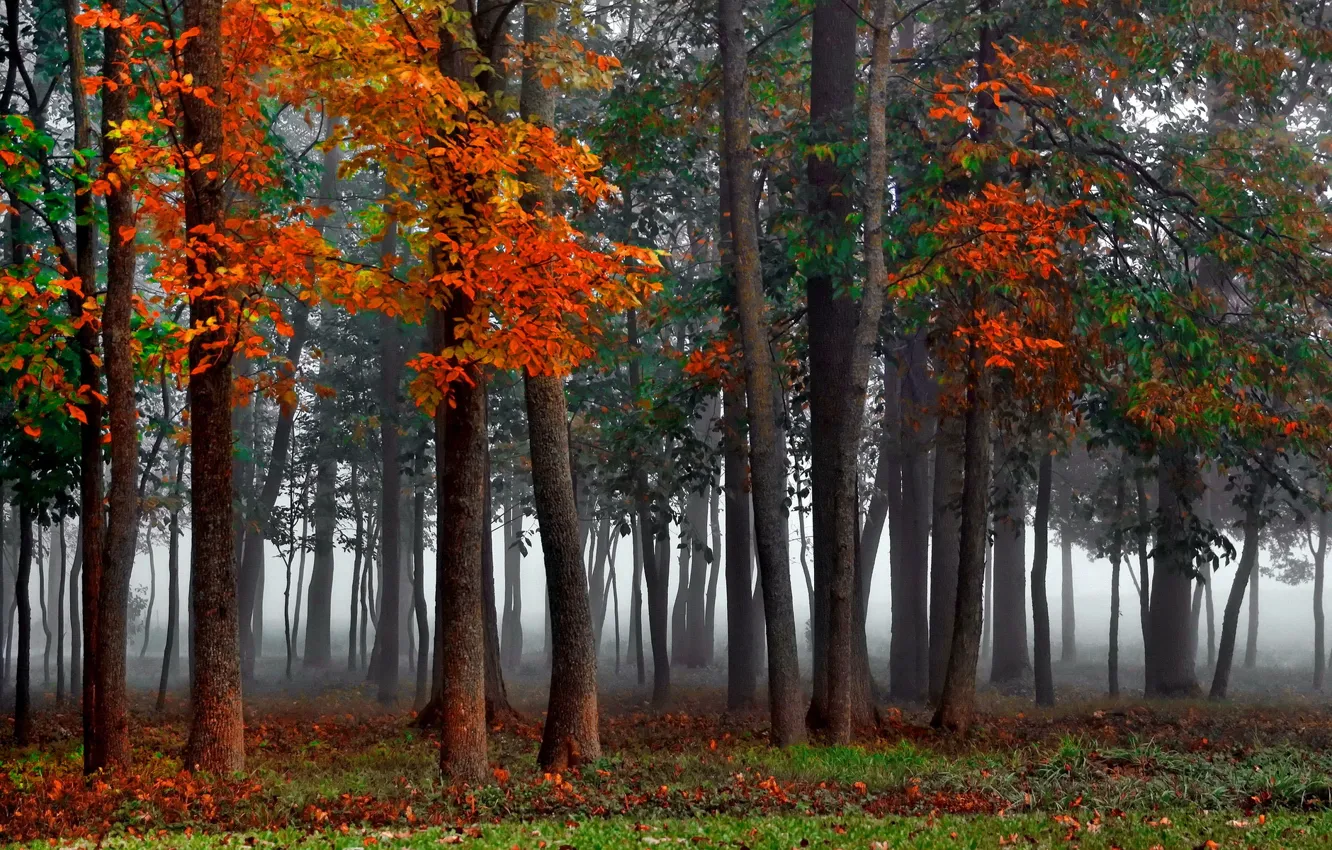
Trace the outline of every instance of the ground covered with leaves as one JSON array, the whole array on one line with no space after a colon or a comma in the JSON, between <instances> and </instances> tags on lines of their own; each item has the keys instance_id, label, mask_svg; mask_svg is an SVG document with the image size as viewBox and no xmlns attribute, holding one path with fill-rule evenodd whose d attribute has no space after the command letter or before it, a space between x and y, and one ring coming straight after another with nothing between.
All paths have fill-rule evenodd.
<instances>
[{"instance_id":1,"label":"ground covered with leaves","mask_svg":"<svg viewBox=\"0 0 1332 850\"><path fill-rule=\"evenodd\" d=\"M960 742L932 731L924 713L887 711L879 735L851 748L804 746L776 752L767 745L760 716L730 716L717 712L719 692L703 689L688 695L668 714L647 713L628 700L608 700L603 729L606 756L567 775L543 775L535 765L541 718L535 710L492 733L493 785L464 791L442 788L436 777L437 742L402 712L386 712L353 687L312 699L269 694L247 700L247 771L228 777L195 776L181 770L186 713L177 702L161 717L142 705L132 731L136 772L128 777L82 777L78 715L68 710L41 713L34 747L0 750L0 841L125 846L153 837L166 846L434 847L449 843L556 850L681 844L737 848L1062 846L1107 847L1318 846L1332 844L1332 711L1310 702L1220 707L1198 704L1083 703L1035 713L1024 699L992 697L975 732Z\"/></svg>"}]
</instances>

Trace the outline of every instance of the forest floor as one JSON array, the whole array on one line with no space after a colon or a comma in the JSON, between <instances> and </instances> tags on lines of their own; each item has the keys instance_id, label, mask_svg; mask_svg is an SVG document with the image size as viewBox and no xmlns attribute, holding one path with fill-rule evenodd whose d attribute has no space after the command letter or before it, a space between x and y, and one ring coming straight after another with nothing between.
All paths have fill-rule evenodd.
<instances>
[{"instance_id":1,"label":"forest floor","mask_svg":"<svg viewBox=\"0 0 1332 850\"><path fill-rule=\"evenodd\" d=\"M626 678L604 698L603 758L564 776L543 775L535 766L543 693L537 677L511 677L510 696L523 718L494 731L490 748L496 784L464 793L441 788L436 777L437 743L403 711L385 711L359 688L335 676L286 692L276 665L247 696L247 770L229 778L195 777L180 770L187 715L182 693L158 716L145 691L132 719L135 773L107 781L82 779L78 714L39 698L35 744L22 752L0 745L0 843L24 841L42 845L201 847L433 847L452 843L529 850L574 850L683 844L737 849L1048 846L1115 847L1332 847L1332 708L1308 696L1288 696L1274 673L1239 704L1109 702L1071 697L1054 710L1038 711L1022 696L985 693L983 717L964 741L934 733L925 711L886 709L879 733L851 748L803 746L777 752L767 746L761 715L723 715L724 690L712 675L682 671L670 713L649 712Z\"/></svg>"}]
</instances>

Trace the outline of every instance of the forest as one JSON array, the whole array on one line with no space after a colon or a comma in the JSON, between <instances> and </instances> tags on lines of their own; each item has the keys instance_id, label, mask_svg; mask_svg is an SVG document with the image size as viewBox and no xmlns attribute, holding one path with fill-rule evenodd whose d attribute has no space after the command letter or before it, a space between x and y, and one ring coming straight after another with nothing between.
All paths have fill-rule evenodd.
<instances>
[{"instance_id":1,"label":"forest","mask_svg":"<svg viewBox=\"0 0 1332 850\"><path fill-rule=\"evenodd\" d=\"M1332 507L1332 8L1312 0L3 0L0 50L0 846L406 848L799 847L1312 847L1332 844L1332 705L1327 701L1324 586Z\"/></svg>"}]
</instances>

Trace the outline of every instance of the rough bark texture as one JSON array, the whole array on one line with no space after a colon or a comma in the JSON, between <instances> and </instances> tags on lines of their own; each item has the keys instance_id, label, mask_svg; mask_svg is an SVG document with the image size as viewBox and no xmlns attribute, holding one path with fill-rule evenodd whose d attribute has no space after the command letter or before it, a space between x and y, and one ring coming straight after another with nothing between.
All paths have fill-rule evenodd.
<instances>
[{"instance_id":1,"label":"rough bark texture","mask_svg":"<svg viewBox=\"0 0 1332 850\"><path fill-rule=\"evenodd\" d=\"M1189 451L1176 447L1161 449L1160 460L1156 563L1151 591L1149 639L1146 649L1146 694L1150 696L1171 697L1197 695L1199 688L1189 647L1191 568L1193 557L1188 531L1193 519L1193 506L1201 496L1201 481L1195 461Z\"/></svg>"},{"instance_id":2,"label":"rough bark texture","mask_svg":"<svg viewBox=\"0 0 1332 850\"><path fill-rule=\"evenodd\" d=\"M441 719L440 770L447 783L482 783L488 776L486 714L485 636L482 549L486 526L485 506L486 474L485 390L479 366L465 365L468 380L455 381L451 388L453 406L441 405L437 413L438 522L436 611L442 654L440 715ZM455 324L468 315L472 302L460 292L454 292L448 309L434 315L437 351L453 344Z\"/></svg>"},{"instance_id":3,"label":"rough bark texture","mask_svg":"<svg viewBox=\"0 0 1332 850\"><path fill-rule=\"evenodd\" d=\"M125 185L117 191L113 185L105 200L108 232L104 307L102 317L103 350L110 438L110 480L108 490L109 511L105 541L105 564L100 590L98 689L99 699L95 734L99 740L97 767L124 770L130 763L126 669L127 613L130 579L136 551L139 501L137 494L139 438L137 416L134 354L131 347L131 321L135 271L135 255L132 232L134 220L132 187ZM103 163L109 163L119 141L110 137L110 128L128 117L129 88L125 84L105 87L102 94ZM127 49L120 29L105 28L103 77L116 80L126 73ZM124 0L111 0L111 9L124 14Z\"/></svg>"},{"instance_id":4,"label":"rough bark texture","mask_svg":"<svg viewBox=\"0 0 1332 850\"><path fill-rule=\"evenodd\" d=\"M1031 587L1034 637L1034 666L1036 701L1038 705L1053 706L1055 699L1053 679L1049 608L1046 582L1049 557L1049 528L1052 475L1052 456L1047 450L1040 458L1034 520L1034 552Z\"/></svg>"},{"instance_id":5,"label":"rough bark texture","mask_svg":"<svg viewBox=\"0 0 1332 850\"><path fill-rule=\"evenodd\" d=\"M823 685L822 712L814 712L814 722L824 727L831 743L849 742L855 725L852 698L855 582L856 518L858 511L855 458L858 453L864 390L857 386L854 372L855 334L860 311L844 280L850 270L831 264L810 267L807 282L811 430L820 437L811 444L812 521L815 586L819 613L826 611L823 646L815 649L824 658L824 669L815 686ZM838 0L823 0L814 7L811 50L810 113L811 134L818 142L837 143L848 138L848 123L854 118L857 16L855 8ZM833 159L810 156L808 162L810 238L818 247L813 254L850 237L845 219L851 212L850 174ZM842 254L829 249L829 257Z\"/></svg>"},{"instance_id":6,"label":"rough bark texture","mask_svg":"<svg viewBox=\"0 0 1332 850\"><path fill-rule=\"evenodd\" d=\"M597 660L592 638L592 619L577 533L578 517L574 499L567 424L567 406L561 379L553 375L526 375L525 390L535 504L546 565L548 596L552 620L553 655L548 710L537 762L548 772L561 772L581 762L600 758L597 688ZM527 19L545 14L528 6ZM525 27L529 42L533 41L529 27Z\"/></svg>"},{"instance_id":7,"label":"rough bark texture","mask_svg":"<svg viewBox=\"0 0 1332 850\"><path fill-rule=\"evenodd\" d=\"M929 699L936 703L942 690L952 638L957 592L960 533L960 506L963 472L963 453L964 419L960 416L949 416L942 419L936 435L934 482L932 497L932 537L929 622L930 640Z\"/></svg>"},{"instance_id":8,"label":"rough bark texture","mask_svg":"<svg viewBox=\"0 0 1332 850\"><path fill-rule=\"evenodd\" d=\"M749 200L755 197L747 99L748 90L747 57L742 0L719 0L719 33L722 68L723 131L726 167L733 199L730 227L735 253L735 278L748 400L754 521L765 613L769 675L768 686L773 742L780 747L797 743L805 738L793 603L787 550L786 481L785 443L779 438L780 399L772 352L769 345L755 210Z\"/></svg>"},{"instance_id":9,"label":"rough bark texture","mask_svg":"<svg viewBox=\"0 0 1332 850\"><path fill-rule=\"evenodd\" d=\"M1022 679L1032 671L1027 642L1027 610L1025 548L1025 502L1020 488L1007 485L1007 505L1002 515L996 516L994 551L994 614L991 682L1000 683Z\"/></svg>"},{"instance_id":10,"label":"rough bark texture","mask_svg":"<svg viewBox=\"0 0 1332 850\"><path fill-rule=\"evenodd\" d=\"M1260 541L1260 526L1262 502L1265 494L1265 482L1260 478L1251 481L1242 528L1243 546L1240 559L1223 614L1221 637L1209 697L1213 700L1222 700L1226 698L1237 636L1239 615L1251 574L1256 570ZM1158 571L1157 586L1161 585L1161 576Z\"/></svg>"},{"instance_id":11,"label":"rough bark texture","mask_svg":"<svg viewBox=\"0 0 1332 850\"><path fill-rule=\"evenodd\" d=\"M233 522L231 395L231 360L228 352L216 350L217 333L201 333L191 341L189 393L192 461L191 492L192 557L191 562L191 645L194 668L192 688L193 713L185 758L187 767L223 774L244 768L244 753ZM221 0L187 0L184 7L184 27L199 32L184 48L183 67L196 84L219 92L222 80ZM221 259L211 253L191 269L189 284L197 293L190 301L190 321L196 329L214 320L224 330L236 317L227 292L219 292L214 277ZM221 175L201 168L188 174L184 194L187 229L220 227L223 201ZM185 145L219 160L222 153L221 110L215 103L191 96L181 96Z\"/></svg>"}]
</instances>

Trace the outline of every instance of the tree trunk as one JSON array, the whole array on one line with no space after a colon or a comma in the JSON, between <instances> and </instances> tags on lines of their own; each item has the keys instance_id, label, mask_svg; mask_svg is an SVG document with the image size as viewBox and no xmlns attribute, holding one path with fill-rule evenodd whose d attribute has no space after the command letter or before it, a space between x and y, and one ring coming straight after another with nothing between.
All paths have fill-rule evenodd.
<instances>
[{"instance_id":1,"label":"tree trunk","mask_svg":"<svg viewBox=\"0 0 1332 850\"><path fill-rule=\"evenodd\" d=\"M1148 548L1151 518L1148 506L1149 497L1147 493L1145 470L1140 468L1135 476L1138 523L1137 543L1139 571L1138 587L1141 631L1144 650L1144 660L1147 656L1151 645L1150 634L1151 619L1150 610L1150 589L1151 585ZM1151 674L1145 671L1149 681Z\"/></svg>"},{"instance_id":2,"label":"tree trunk","mask_svg":"<svg viewBox=\"0 0 1332 850\"><path fill-rule=\"evenodd\" d=\"M437 488L439 495L437 542L436 622L442 648L440 769L446 784L476 784L488 778L486 711L486 648L483 576L483 540L487 533L486 500L486 396L483 373L476 363L461 364L465 377L450 384L450 404L440 404L437 410ZM456 324L469 316L473 300L460 291L453 291L447 308L432 315L432 348L439 352L455 343Z\"/></svg>"},{"instance_id":3,"label":"tree trunk","mask_svg":"<svg viewBox=\"0 0 1332 850\"><path fill-rule=\"evenodd\" d=\"M67 548L64 522L62 518L58 526L58 531L60 551L58 565L58 588L55 605L57 624L56 666L57 670L56 705L63 706L66 700L64 651L65 641L65 610L64 606L66 589Z\"/></svg>"},{"instance_id":4,"label":"tree trunk","mask_svg":"<svg viewBox=\"0 0 1332 850\"><path fill-rule=\"evenodd\" d=\"M748 480L745 414L741 389L728 386L724 399L725 491L725 547L727 606L727 631L728 709L734 711L751 707L756 701L758 672L752 640L754 632L753 616L754 610L751 600L752 575L750 498L747 490Z\"/></svg>"},{"instance_id":5,"label":"tree trunk","mask_svg":"<svg viewBox=\"0 0 1332 850\"><path fill-rule=\"evenodd\" d=\"M1025 500L1019 487L1012 485L1011 478L1005 490L1008 502L1004 515L996 516L994 551L994 616L991 682L1000 683L1022 679L1031 672L1027 640L1025 537Z\"/></svg>"},{"instance_id":6,"label":"tree trunk","mask_svg":"<svg viewBox=\"0 0 1332 850\"><path fill-rule=\"evenodd\" d=\"M1201 480L1191 452L1172 446L1161 450L1159 480L1159 520L1157 524L1156 569L1151 593L1149 639L1146 651L1146 694L1150 697L1195 696L1199 690L1188 638L1193 553L1188 530L1191 524L1194 503L1201 495Z\"/></svg>"},{"instance_id":7,"label":"tree trunk","mask_svg":"<svg viewBox=\"0 0 1332 850\"><path fill-rule=\"evenodd\" d=\"M33 522L29 506L25 502L20 505L19 516L19 549L15 582L18 628L18 654L16 672L14 715L14 740L17 747L26 747L30 742L30 720L31 604L29 583L33 557Z\"/></svg>"},{"instance_id":8,"label":"tree trunk","mask_svg":"<svg viewBox=\"0 0 1332 850\"><path fill-rule=\"evenodd\" d=\"M1120 692L1119 681L1119 622L1121 611L1120 576L1123 557L1123 537L1116 527L1112 532L1110 556L1112 566L1108 663L1108 690L1110 698L1117 698ZM1117 476L1114 515L1114 521L1117 526L1122 522L1124 507L1126 483L1122 473Z\"/></svg>"},{"instance_id":9,"label":"tree trunk","mask_svg":"<svg viewBox=\"0 0 1332 850\"><path fill-rule=\"evenodd\" d=\"M138 478L139 442L131 329L135 275L133 188L125 181L118 190L114 182L105 200L109 239L106 252L105 300L101 322L110 440L110 476L104 570L99 590L98 685L97 746L94 768L127 769L130 763L126 669L127 637L126 616L139 520ZM109 27L104 30L103 77L122 83L102 87L102 161L109 164L120 141L111 137L110 129L128 118L130 87L122 77L126 73L128 48L120 29ZM110 0L111 9L124 15L124 0ZM225 409L230 410L229 385Z\"/></svg>"},{"instance_id":10,"label":"tree trunk","mask_svg":"<svg viewBox=\"0 0 1332 850\"><path fill-rule=\"evenodd\" d=\"M1217 660L1209 695L1209 699L1218 701L1226 698L1238 628L1238 620L1250 574L1256 569L1259 548L1261 509L1266 487L1265 480L1255 475L1250 482L1250 491L1245 510L1242 531L1244 537L1242 552L1223 614L1222 629ZM1161 572L1158 570L1157 587L1162 583ZM1166 503L1163 495L1162 502Z\"/></svg>"},{"instance_id":11,"label":"tree trunk","mask_svg":"<svg viewBox=\"0 0 1332 850\"><path fill-rule=\"evenodd\" d=\"M1042 706L1053 706L1055 702L1052 663L1049 608L1046 581L1047 576L1049 525L1053 462L1050 452L1045 450L1039 462L1038 483L1034 522L1034 555L1031 586L1034 623L1034 664L1036 703Z\"/></svg>"},{"instance_id":12,"label":"tree trunk","mask_svg":"<svg viewBox=\"0 0 1332 850\"><path fill-rule=\"evenodd\" d=\"M1060 533L1061 559L1061 664L1072 664L1077 662L1076 623L1073 583L1072 539L1068 533Z\"/></svg>"},{"instance_id":13,"label":"tree trunk","mask_svg":"<svg viewBox=\"0 0 1332 850\"><path fill-rule=\"evenodd\" d=\"M953 633L957 594L960 532L960 503L962 487L964 418L953 415L942 418L936 433L934 479L932 498L932 538L929 623L930 639L929 699L936 704L941 695Z\"/></svg>"},{"instance_id":14,"label":"tree trunk","mask_svg":"<svg viewBox=\"0 0 1332 850\"><path fill-rule=\"evenodd\" d=\"M81 622L82 599L79 591L81 578L84 546L81 541L84 520L81 516L78 535L75 542L74 557L70 570L68 582L69 596L68 608L69 612L70 656L69 687L71 698L80 693L83 680L83 633Z\"/></svg>"},{"instance_id":15,"label":"tree trunk","mask_svg":"<svg viewBox=\"0 0 1332 850\"><path fill-rule=\"evenodd\" d=\"M553 654L549 700L538 763L546 772L563 772L580 763L600 758L597 687L597 662L587 584L584 579L578 536L578 515L574 497L568 430L568 413L562 380L556 375L527 375L524 382L535 505L546 565L548 593L552 619ZM530 44L544 40L554 28L553 10L529 6L526 12L525 39ZM542 86L542 101L547 96L534 68L526 85Z\"/></svg>"},{"instance_id":16,"label":"tree trunk","mask_svg":"<svg viewBox=\"0 0 1332 850\"><path fill-rule=\"evenodd\" d=\"M150 575L150 587L148 603L145 610L143 633L139 658L144 658L150 641L152 616L155 605L156 587L156 572L154 551L150 539L148 546L148 555Z\"/></svg>"},{"instance_id":17,"label":"tree trunk","mask_svg":"<svg viewBox=\"0 0 1332 850\"><path fill-rule=\"evenodd\" d=\"M730 227L735 253L735 277L748 403L754 520L767 628L768 685L773 744L784 747L804 740L797 644L787 547L785 443L779 438L780 397L772 351L769 345L756 216L751 200L755 195L748 111L747 51L741 0L719 0L719 34L722 63L722 91L725 162L733 199Z\"/></svg>"},{"instance_id":18,"label":"tree trunk","mask_svg":"<svg viewBox=\"0 0 1332 850\"><path fill-rule=\"evenodd\" d=\"M423 456L417 455L413 489L413 537L412 544L414 564L413 602L417 631L417 663L414 705L419 709L424 707L430 695L430 673L431 669L430 654L431 643L425 589L425 508L426 490L421 481L421 475L424 471Z\"/></svg>"},{"instance_id":19,"label":"tree trunk","mask_svg":"<svg viewBox=\"0 0 1332 850\"><path fill-rule=\"evenodd\" d=\"M179 543L180 531L179 510L173 510L169 520L168 581L168 619L164 651L161 669L156 707L159 712L164 711L170 675L173 669L178 667L179 650L178 645L179 637ZM182 450L181 455L183 465L184 454Z\"/></svg>"},{"instance_id":20,"label":"tree trunk","mask_svg":"<svg viewBox=\"0 0 1332 850\"><path fill-rule=\"evenodd\" d=\"M314 544L306 616L306 634L304 647L303 662L306 667L317 668L327 667L331 662L331 627L332 593L334 574L334 537L337 521L336 487L337 467L336 460L323 454L317 461L313 510Z\"/></svg>"},{"instance_id":21,"label":"tree trunk","mask_svg":"<svg viewBox=\"0 0 1332 850\"><path fill-rule=\"evenodd\" d=\"M354 463L351 468L351 501L355 528L353 546L353 567L349 616L348 664L346 669L350 672L358 669L357 647L360 621L365 605L361 599L364 583L362 568L365 555L365 536L364 517L360 504L357 468Z\"/></svg>"},{"instance_id":22,"label":"tree trunk","mask_svg":"<svg viewBox=\"0 0 1332 850\"><path fill-rule=\"evenodd\" d=\"M512 670L518 669L522 662L523 634L521 619L522 606L521 591L521 572L522 552L520 548L523 534L523 514L518 504L517 494L513 490L513 478L505 510L504 533L505 548L504 553L504 608L501 620L501 650L503 663Z\"/></svg>"},{"instance_id":23,"label":"tree trunk","mask_svg":"<svg viewBox=\"0 0 1332 850\"><path fill-rule=\"evenodd\" d=\"M1215 666L1216 645L1215 618L1213 590L1213 572L1210 567L1205 570L1204 575L1205 584L1204 589L1207 636L1207 663L1209 670Z\"/></svg>"},{"instance_id":24,"label":"tree trunk","mask_svg":"<svg viewBox=\"0 0 1332 850\"><path fill-rule=\"evenodd\" d=\"M230 352L218 349L219 332L205 332L191 339L189 394L192 456L191 497L192 556L191 561L191 648L194 661L192 692L193 714L185 759L186 766L221 775L244 768L244 747L236 593L237 581L233 532L232 432L230 412L232 384ZM222 90L221 0L187 0L184 7L184 28L199 31L183 48L183 71L192 75L196 86ZM189 271L189 284L198 295L190 298L191 325L197 329L216 321L222 335L230 331L232 322L241 321L227 292L218 290L217 269L222 259L207 252ZM187 232L221 227L223 179L218 172L201 169L189 172L184 196ZM221 108L213 102L192 96L181 96L185 146L217 160L222 156Z\"/></svg>"},{"instance_id":25,"label":"tree trunk","mask_svg":"<svg viewBox=\"0 0 1332 850\"><path fill-rule=\"evenodd\" d=\"M643 601L642 589L643 583L643 550L642 533L639 528L636 513L631 515L633 554L633 586L631 594L630 631L635 657L637 676L637 683L640 687L646 684L646 667L642 625Z\"/></svg>"},{"instance_id":26,"label":"tree trunk","mask_svg":"<svg viewBox=\"0 0 1332 850\"><path fill-rule=\"evenodd\" d=\"M398 696L400 649L401 532L402 528L401 506L402 484L399 431L401 366L401 347L397 318L380 314L380 384L379 388L381 463L381 568L383 584L380 619L377 625L377 642L381 647L377 674L379 703L386 705L395 705ZM397 220L390 218L381 246L381 254L387 268L389 259L396 257Z\"/></svg>"},{"instance_id":27,"label":"tree trunk","mask_svg":"<svg viewBox=\"0 0 1332 850\"><path fill-rule=\"evenodd\" d=\"M811 430L820 437L811 444L812 521L816 594L827 601L822 684L826 687L822 719L831 743L850 742L857 712L852 703L855 577L856 466L862 410L854 404L864 391L854 383L855 331L860 313L857 301L842 289L850 270L826 261L807 270L807 283ZM810 125L812 136L822 142L838 142L849 138L848 125L855 117L857 11L845 3L825 0L814 6L810 92ZM833 245L846 237L853 193L850 174L833 159L810 156L807 161L811 239L818 245Z\"/></svg>"},{"instance_id":28,"label":"tree trunk","mask_svg":"<svg viewBox=\"0 0 1332 850\"><path fill-rule=\"evenodd\" d=\"M1324 570L1328 533L1328 512L1320 510L1317 525L1318 532L1317 545L1313 550L1314 572L1313 595L1314 639L1314 676L1313 687L1315 691L1321 691L1324 685L1325 667L1325 624L1323 600L1325 574Z\"/></svg>"},{"instance_id":29,"label":"tree trunk","mask_svg":"<svg viewBox=\"0 0 1332 850\"><path fill-rule=\"evenodd\" d=\"M711 667L715 659L715 619L718 585L722 562L722 534L720 512L721 487L715 485L710 488L709 507L709 519L711 531L710 549L711 557L706 593L703 632L700 638L701 662L703 666Z\"/></svg>"},{"instance_id":30,"label":"tree trunk","mask_svg":"<svg viewBox=\"0 0 1332 850\"><path fill-rule=\"evenodd\" d=\"M489 446L485 445L485 483L484 518L482 544L482 580L485 651L485 684L486 720L488 727L517 720L517 713L509 702L500 659L500 650L494 574L493 536L490 526L490 519L493 515L491 501Z\"/></svg>"},{"instance_id":31,"label":"tree trunk","mask_svg":"<svg viewBox=\"0 0 1332 850\"><path fill-rule=\"evenodd\" d=\"M50 542L54 535L49 535L47 543L43 547L41 531L38 535L38 555L36 564L38 577L38 597L44 640L43 665L43 686L50 686L50 658L52 646L52 636L50 625L46 573L54 564L54 547ZM45 549L45 558L47 563L43 564L43 549Z\"/></svg>"},{"instance_id":32,"label":"tree trunk","mask_svg":"<svg viewBox=\"0 0 1332 850\"><path fill-rule=\"evenodd\" d=\"M1255 669L1257 660L1259 612L1259 582L1260 570L1255 563L1255 568L1251 570L1249 580L1248 628L1244 664L1244 669Z\"/></svg>"}]
</instances>

